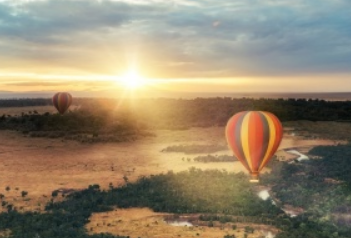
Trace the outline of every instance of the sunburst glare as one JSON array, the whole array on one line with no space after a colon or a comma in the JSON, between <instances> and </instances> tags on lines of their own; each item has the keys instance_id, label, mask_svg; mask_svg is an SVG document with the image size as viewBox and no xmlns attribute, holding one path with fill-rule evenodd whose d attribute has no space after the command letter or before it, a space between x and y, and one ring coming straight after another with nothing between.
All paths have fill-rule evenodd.
<instances>
[{"instance_id":1,"label":"sunburst glare","mask_svg":"<svg viewBox=\"0 0 351 238\"><path fill-rule=\"evenodd\" d=\"M129 89L136 89L141 87L145 85L145 79L141 76L139 74L137 70L133 69L129 69L125 74L121 76L120 80L124 87L128 88Z\"/></svg>"}]
</instances>

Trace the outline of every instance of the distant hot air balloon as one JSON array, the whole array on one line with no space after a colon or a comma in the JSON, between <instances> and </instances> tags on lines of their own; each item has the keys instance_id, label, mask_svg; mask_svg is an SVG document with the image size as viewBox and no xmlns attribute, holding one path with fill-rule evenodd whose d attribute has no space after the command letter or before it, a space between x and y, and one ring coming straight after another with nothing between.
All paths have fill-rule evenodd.
<instances>
[{"instance_id":1,"label":"distant hot air balloon","mask_svg":"<svg viewBox=\"0 0 351 238\"><path fill-rule=\"evenodd\" d=\"M282 126L278 118L270 112L260 111L244 111L236 114L229 119L225 130L228 144L234 154L250 173L251 175L251 182L259 182L258 177L261 170L266 165L278 148L282 138L283 130Z\"/></svg>"},{"instance_id":2,"label":"distant hot air balloon","mask_svg":"<svg viewBox=\"0 0 351 238\"><path fill-rule=\"evenodd\" d=\"M68 109L72 102L72 97L69 93L65 92L59 92L55 94L52 99L53 104L60 114L64 114L67 109Z\"/></svg>"}]
</instances>

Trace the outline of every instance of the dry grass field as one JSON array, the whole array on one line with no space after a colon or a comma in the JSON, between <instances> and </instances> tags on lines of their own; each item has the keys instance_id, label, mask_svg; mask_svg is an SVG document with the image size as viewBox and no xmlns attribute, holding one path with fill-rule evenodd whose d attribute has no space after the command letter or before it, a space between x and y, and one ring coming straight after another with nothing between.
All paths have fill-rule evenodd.
<instances>
[{"instance_id":1,"label":"dry grass field","mask_svg":"<svg viewBox=\"0 0 351 238\"><path fill-rule=\"evenodd\" d=\"M157 238L200 237L213 238L222 237L226 235L235 235L235 237L243 237L245 232L245 227L250 226L255 229L254 233L247 235L251 238L259 238L270 232L275 233L279 231L273 227L247 223L235 223L236 227L234 230L233 227L234 223L226 223L225 225L215 221L212 227L198 225L194 226L172 226L167 223L163 217L169 214L161 213L156 213L147 208L133 208L131 209L119 209L111 212L99 213L95 214L91 217L91 221L86 227L91 234L94 233L108 232L114 234L118 234L133 237L153 237Z\"/></svg>"},{"instance_id":2,"label":"dry grass field","mask_svg":"<svg viewBox=\"0 0 351 238\"><path fill-rule=\"evenodd\" d=\"M4 194L7 201L15 205L19 211L34 210L42 211L44 206L51 198L52 191L57 190L69 192L86 188L92 184L98 184L106 190L111 182L115 187L124 183L124 176L128 177L129 181L135 181L138 177L162 173L172 170L176 172L187 170L192 166L203 170L210 169L226 170L230 172L246 171L239 162L204 163L192 161L192 158L202 154L186 154L178 152L161 152L167 146L196 144L203 145L221 145L226 144L223 127L211 127L209 128L194 128L187 130L155 130L155 137L146 137L137 141L118 143L81 143L76 141L59 139L27 137L19 132L9 131L0 131L0 193ZM215 226L211 227L174 227L165 223L162 215L146 209L120 209L107 213L94 214L86 228L92 233L107 232L122 235L128 235L133 238L142 237L160 237L164 238L179 237L222 237L228 234L243 236L243 224L235 230L230 227ZM305 152L317 145L331 145L338 142L332 140L308 139L293 135L287 131L277 153L278 157L288 160L295 156L287 153L283 149L293 148ZM231 155L229 149L212 153ZM257 231L248 237L262 237L262 232ZM29 192L26 196L22 197L22 191ZM58 197L54 200L62 200L62 197ZM116 222L120 225L115 226Z\"/></svg>"},{"instance_id":3,"label":"dry grass field","mask_svg":"<svg viewBox=\"0 0 351 238\"><path fill-rule=\"evenodd\" d=\"M58 189L66 190L87 188L91 184L99 184L106 189L111 182L115 187L124 182L123 176L127 176L130 181L134 181L140 176L162 173L171 170L175 172L186 170L191 167L203 169L224 169L230 172L245 171L239 162L206 163L196 162L192 160L188 161L187 158L192 158L200 154L187 155L177 152L161 152L166 146L181 144L202 144L225 143L222 127L212 127L210 128L195 128L179 131L162 130L156 131L156 137L149 137L134 142L112 143L97 143L93 144L76 142L71 140L26 137L17 132L9 131L0 131L0 192L11 198L21 201L21 191L28 191L26 198L32 199L21 206L36 206L38 202L44 202L44 196L51 197L51 191ZM289 136L285 136L276 155L288 158L294 155L287 154L283 149L287 148L312 146L322 144L334 144L334 141L324 140L303 140ZM224 150L213 154L231 154L230 150ZM10 190L6 191L8 185Z\"/></svg>"}]
</instances>

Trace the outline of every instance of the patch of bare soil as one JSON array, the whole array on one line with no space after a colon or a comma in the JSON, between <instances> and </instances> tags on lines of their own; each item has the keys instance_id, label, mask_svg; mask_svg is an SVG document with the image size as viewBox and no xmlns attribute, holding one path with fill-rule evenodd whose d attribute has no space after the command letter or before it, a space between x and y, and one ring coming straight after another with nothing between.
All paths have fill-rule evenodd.
<instances>
[{"instance_id":1,"label":"patch of bare soil","mask_svg":"<svg viewBox=\"0 0 351 238\"><path fill-rule=\"evenodd\" d=\"M9 230L5 230L1 231L0 229L0 238L2 237L6 238L4 237L9 237L11 233Z\"/></svg>"},{"instance_id":2,"label":"patch of bare soil","mask_svg":"<svg viewBox=\"0 0 351 238\"><path fill-rule=\"evenodd\" d=\"M255 229L254 233L249 233L247 237L250 238L257 238L262 237L264 231L268 231L272 230L275 234L279 231L272 227L246 223L237 223L235 229L233 229L234 223L219 224L219 222L215 222L213 227L203 226L199 225L193 226L172 226L165 221L165 216L170 215L166 213L156 213L147 208L132 208L130 209L119 209L109 212L93 214L90 218L90 222L86 227L90 234L106 232L127 236L134 238L140 237L159 238L198 237L215 238L222 237L226 235L235 235L235 237L243 237L245 233L245 227L250 226Z\"/></svg>"},{"instance_id":3,"label":"patch of bare soil","mask_svg":"<svg viewBox=\"0 0 351 238\"><path fill-rule=\"evenodd\" d=\"M295 216L299 215L304 212L304 209L300 207L294 207L290 205L286 204L285 204L282 209L284 212L290 216Z\"/></svg>"}]
</instances>

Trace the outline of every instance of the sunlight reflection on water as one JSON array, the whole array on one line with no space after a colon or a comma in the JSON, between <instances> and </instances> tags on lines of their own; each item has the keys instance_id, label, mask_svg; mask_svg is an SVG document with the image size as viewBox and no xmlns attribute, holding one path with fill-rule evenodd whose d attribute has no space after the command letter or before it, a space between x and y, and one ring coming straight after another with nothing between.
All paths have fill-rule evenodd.
<instances>
[{"instance_id":1,"label":"sunlight reflection on water","mask_svg":"<svg viewBox=\"0 0 351 238\"><path fill-rule=\"evenodd\" d=\"M172 226L193 226L193 224L187 221L170 221L172 222L168 222L166 223Z\"/></svg>"}]
</instances>

